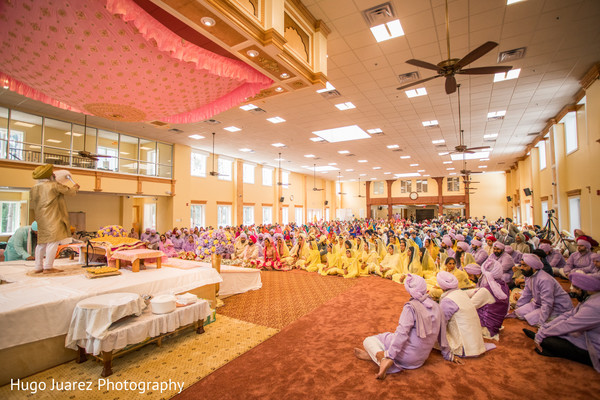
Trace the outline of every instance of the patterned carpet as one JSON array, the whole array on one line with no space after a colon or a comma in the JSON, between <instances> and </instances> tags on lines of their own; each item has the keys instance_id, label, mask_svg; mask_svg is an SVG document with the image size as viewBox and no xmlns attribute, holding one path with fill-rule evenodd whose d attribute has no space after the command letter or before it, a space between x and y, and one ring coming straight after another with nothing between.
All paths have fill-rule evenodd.
<instances>
[{"instance_id":1,"label":"patterned carpet","mask_svg":"<svg viewBox=\"0 0 600 400\"><path fill-rule=\"evenodd\" d=\"M355 285L359 279L346 279L336 276L330 276L322 277L315 273L310 273L299 270L294 270L289 272L269 271L261 271L261 277L263 284L262 289L230 297L225 300L225 306L217 309L217 313L256 324L273 328L281 329L317 308L327 301L337 296Z\"/></svg>"},{"instance_id":2,"label":"patterned carpet","mask_svg":"<svg viewBox=\"0 0 600 400\"><path fill-rule=\"evenodd\" d=\"M186 331L182 334L164 341L161 347L151 344L113 361L113 375L108 378L112 382L170 382L183 382L183 387L187 388L216 370L277 333L279 330L219 315L215 322L206 326L204 334L198 335L192 330ZM74 399L78 398L95 399L167 399L177 394L178 390L173 386L162 393L146 389L142 394L139 389L133 390L114 390L98 389L98 381L101 377L102 365L92 360L79 364L70 362L24 379L25 384L45 382L47 389L33 394L27 391L11 391L10 384L0 388L0 399L22 399L26 398L45 399ZM50 390L53 382L92 382L90 391L66 390L60 391Z\"/></svg>"}]
</instances>

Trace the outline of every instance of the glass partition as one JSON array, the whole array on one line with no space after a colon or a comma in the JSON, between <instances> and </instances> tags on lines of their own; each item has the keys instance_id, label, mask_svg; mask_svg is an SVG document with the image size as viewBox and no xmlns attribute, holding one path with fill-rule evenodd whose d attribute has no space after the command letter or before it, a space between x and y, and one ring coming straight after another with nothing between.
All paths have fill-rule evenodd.
<instances>
[{"instance_id":1,"label":"glass partition","mask_svg":"<svg viewBox=\"0 0 600 400\"><path fill-rule=\"evenodd\" d=\"M98 130L97 143L97 149L96 154L105 157L100 157L96 164L97 169L100 169L112 171L117 171L118 161L118 157L119 135L116 133L103 130Z\"/></svg>"},{"instance_id":2,"label":"glass partition","mask_svg":"<svg viewBox=\"0 0 600 400\"><path fill-rule=\"evenodd\" d=\"M44 145L54 147L56 148L69 149L71 148L71 138L72 134L71 129L71 123L55 120L56 119L45 118L44 123Z\"/></svg>"},{"instance_id":3,"label":"glass partition","mask_svg":"<svg viewBox=\"0 0 600 400\"><path fill-rule=\"evenodd\" d=\"M5 108L0 107L0 158L7 159L8 143L8 114L9 110Z\"/></svg>"}]
</instances>

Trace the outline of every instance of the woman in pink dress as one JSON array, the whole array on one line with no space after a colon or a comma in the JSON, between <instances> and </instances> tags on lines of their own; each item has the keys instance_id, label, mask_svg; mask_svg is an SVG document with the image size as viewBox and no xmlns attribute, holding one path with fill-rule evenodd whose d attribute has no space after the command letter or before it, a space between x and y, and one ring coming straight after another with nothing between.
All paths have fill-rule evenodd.
<instances>
[{"instance_id":1,"label":"woman in pink dress","mask_svg":"<svg viewBox=\"0 0 600 400\"><path fill-rule=\"evenodd\" d=\"M263 255L264 253L263 259L259 267L260 269L273 270L284 270L286 269L283 262L280 259L279 253L273 243L273 239L269 235L265 235L263 243L264 245Z\"/></svg>"},{"instance_id":2,"label":"woman in pink dress","mask_svg":"<svg viewBox=\"0 0 600 400\"><path fill-rule=\"evenodd\" d=\"M177 252L174 247L173 243L168 239L167 240L166 236L163 234L160 235L160 240L158 246L159 250L163 252L167 257L177 257Z\"/></svg>"}]
</instances>

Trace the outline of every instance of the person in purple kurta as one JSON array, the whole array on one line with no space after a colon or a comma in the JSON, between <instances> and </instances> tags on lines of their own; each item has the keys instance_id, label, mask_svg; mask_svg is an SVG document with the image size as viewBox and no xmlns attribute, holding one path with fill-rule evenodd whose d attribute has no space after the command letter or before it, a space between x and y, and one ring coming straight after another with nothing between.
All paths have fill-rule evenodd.
<instances>
[{"instance_id":1,"label":"person in purple kurta","mask_svg":"<svg viewBox=\"0 0 600 400\"><path fill-rule=\"evenodd\" d=\"M501 264L503 271L503 278L506 283L510 282L512 278L513 274L512 268L515 264L512 257L507 253L505 251L505 245L497 241L493 245L493 250L492 254L487 258L492 260L497 261Z\"/></svg>"},{"instance_id":2,"label":"person in purple kurta","mask_svg":"<svg viewBox=\"0 0 600 400\"><path fill-rule=\"evenodd\" d=\"M502 278L503 273L501 265L497 261L491 260L487 260L481 267L481 275L477 283L479 290L486 290L493 297L493 301L487 301L477 309L481 324L484 338L495 338L499 332L505 317L509 309L509 301L510 291L507 284ZM476 297L483 298L479 293L472 297L472 301Z\"/></svg>"},{"instance_id":3,"label":"person in purple kurta","mask_svg":"<svg viewBox=\"0 0 600 400\"><path fill-rule=\"evenodd\" d=\"M197 246L196 241L195 243L194 236L192 235L190 235L187 237L187 241L183 244L182 250L186 252L196 252Z\"/></svg>"},{"instance_id":4,"label":"person in purple kurta","mask_svg":"<svg viewBox=\"0 0 600 400\"><path fill-rule=\"evenodd\" d=\"M580 271L586 273L593 272L595 268L592 264L591 255L592 255L591 248L591 244L587 241L580 238L577 242L577 252L570 255L564 268L553 269L555 274L568 278L571 273L575 271Z\"/></svg>"},{"instance_id":5,"label":"person in purple kurta","mask_svg":"<svg viewBox=\"0 0 600 400\"><path fill-rule=\"evenodd\" d=\"M517 250L515 250L510 246L505 246L505 252L511 256L513 260L514 264L520 264L520 262L522 258L523 253Z\"/></svg>"},{"instance_id":6,"label":"person in purple kurta","mask_svg":"<svg viewBox=\"0 0 600 400\"><path fill-rule=\"evenodd\" d=\"M474 238L471 242L471 252L477 264L481 265L487 260L488 256L487 252L482 248L482 242Z\"/></svg>"},{"instance_id":7,"label":"person in purple kurta","mask_svg":"<svg viewBox=\"0 0 600 400\"><path fill-rule=\"evenodd\" d=\"M558 269L562 268L566 265L566 261L561 253L555 249L548 243L543 243L538 247L546 253L546 259L548 263L553 269L558 267Z\"/></svg>"},{"instance_id":8,"label":"person in purple kurta","mask_svg":"<svg viewBox=\"0 0 600 400\"><path fill-rule=\"evenodd\" d=\"M537 255L530 254L524 254L520 269L525 277L525 287L522 293L517 296L518 300L516 304L514 315L520 319L525 319L531 326L540 326L550 319L568 311L572 310L573 306L569 296L554 277L542 270L543 264Z\"/></svg>"},{"instance_id":9,"label":"person in purple kurta","mask_svg":"<svg viewBox=\"0 0 600 400\"><path fill-rule=\"evenodd\" d=\"M184 240L182 236L181 237L182 234L180 230L177 230L175 234L176 235L172 237L171 240L176 251L181 251L183 247L184 243Z\"/></svg>"},{"instance_id":10,"label":"person in purple kurta","mask_svg":"<svg viewBox=\"0 0 600 400\"><path fill-rule=\"evenodd\" d=\"M462 363L458 358L454 358L446 340L446 324L439 305L427 295L427 284L422 277L412 274L408 274L404 282L405 288L412 297L404 306L395 332L389 332L367 337L363 343L364 349L354 348L355 354L357 358L377 363L380 367L376 379L384 379L387 373L396 373L406 369L415 369L421 367L427 359L434 345L438 342L444 359L460 364Z\"/></svg>"},{"instance_id":11,"label":"person in purple kurta","mask_svg":"<svg viewBox=\"0 0 600 400\"><path fill-rule=\"evenodd\" d=\"M142 241L147 241L148 237L150 236L151 232L150 228L146 228L145 230L146 231L141 234L140 239Z\"/></svg>"},{"instance_id":12,"label":"person in purple kurta","mask_svg":"<svg viewBox=\"0 0 600 400\"><path fill-rule=\"evenodd\" d=\"M453 243L452 239L447 236L442 239L441 249L441 253L443 251L447 253L449 258L450 257L454 257L456 252L452 249Z\"/></svg>"},{"instance_id":13,"label":"person in purple kurta","mask_svg":"<svg viewBox=\"0 0 600 400\"><path fill-rule=\"evenodd\" d=\"M600 276L578 273L570 274L572 286L570 294L580 302L573 310L565 312L553 320L541 326L537 333L527 329L523 329L526 335L534 340L536 345L536 352L541 355L552 357L561 357L592 366L600 374Z\"/></svg>"}]
</instances>

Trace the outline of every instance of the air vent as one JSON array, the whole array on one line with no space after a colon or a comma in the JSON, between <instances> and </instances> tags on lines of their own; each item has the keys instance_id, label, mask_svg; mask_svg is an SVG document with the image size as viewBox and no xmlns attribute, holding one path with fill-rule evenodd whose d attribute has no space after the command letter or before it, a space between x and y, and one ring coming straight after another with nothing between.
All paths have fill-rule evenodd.
<instances>
[{"instance_id":1,"label":"air vent","mask_svg":"<svg viewBox=\"0 0 600 400\"><path fill-rule=\"evenodd\" d=\"M488 121L503 120L504 118L504 116L502 115L498 115L496 116L490 117L487 119Z\"/></svg>"},{"instance_id":2,"label":"air vent","mask_svg":"<svg viewBox=\"0 0 600 400\"><path fill-rule=\"evenodd\" d=\"M390 2L387 2L367 9L362 12L363 16L367 23L369 27L371 27L379 25L384 24L393 20L396 19L394 11L392 6Z\"/></svg>"},{"instance_id":3,"label":"air vent","mask_svg":"<svg viewBox=\"0 0 600 400\"><path fill-rule=\"evenodd\" d=\"M399 75L398 74L398 79L401 84L407 83L413 81L414 81L420 78L419 72L418 71L415 71L407 73Z\"/></svg>"},{"instance_id":4,"label":"air vent","mask_svg":"<svg viewBox=\"0 0 600 400\"><path fill-rule=\"evenodd\" d=\"M149 124L159 128L168 128L169 126L169 124L168 123L156 120L154 121L146 122Z\"/></svg>"},{"instance_id":5,"label":"air vent","mask_svg":"<svg viewBox=\"0 0 600 400\"><path fill-rule=\"evenodd\" d=\"M251 113L266 113L266 111L264 109L257 107L248 111Z\"/></svg>"},{"instance_id":6,"label":"air vent","mask_svg":"<svg viewBox=\"0 0 600 400\"><path fill-rule=\"evenodd\" d=\"M526 51L526 47L521 47L523 48L520 48L509 50L499 53L497 62L499 63L512 62L512 61L522 59L525 55Z\"/></svg>"},{"instance_id":7,"label":"air vent","mask_svg":"<svg viewBox=\"0 0 600 400\"><path fill-rule=\"evenodd\" d=\"M502 165L506 163L504 162L498 162L498 165Z\"/></svg>"},{"instance_id":8,"label":"air vent","mask_svg":"<svg viewBox=\"0 0 600 400\"><path fill-rule=\"evenodd\" d=\"M216 125L221 123L220 121L213 119L208 119L210 120L206 120L202 122L212 125Z\"/></svg>"},{"instance_id":9,"label":"air vent","mask_svg":"<svg viewBox=\"0 0 600 400\"><path fill-rule=\"evenodd\" d=\"M332 91L321 92L320 94L326 99L331 99L336 98L341 96L341 93L337 90L330 90Z\"/></svg>"},{"instance_id":10,"label":"air vent","mask_svg":"<svg viewBox=\"0 0 600 400\"><path fill-rule=\"evenodd\" d=\"M183 133L183 130L181 130L176 128L173 128L169 129L169 132L178 133Z\"/></svg>"},{"instance_id":11,"label":"air vent","mask_svg":"<svg viewBox=\"0 0 600 400\"><path fill-rule=\"evenodd\" d=\"M356 155L355 154L351 153L345 155L348 157L352 157Z\"/></svg>"},{"instance_id":12,"label":"air vent","mask_svg":"<svg viewBox=\"0 0 600 400\"><path fill-rule=\"evenodd\" d=\"M404 150L402 149L394 149L391 151L396 152L401 152Z\"/></svg>"},{"instance_id":13,"label":"air vent","mask_svg":"<svg viewBox=\"0 0 600 400\"><path fill-rule=\"evenodd\" d=\"M536 136L540 133L538 132L531 132L526 134L528 135L526 136Z\"/></svg>"},{"instance_id":14,"label":"air vent","mask_svg":"<svg viewBox=\"0 0 600 400\"><path fill-rule=\"evenodd\" d=\"M382 131L380 132L378 132L370 133L371 136L382 136L386 134Z\"/></svg>"}]
</instances>

